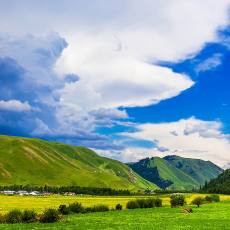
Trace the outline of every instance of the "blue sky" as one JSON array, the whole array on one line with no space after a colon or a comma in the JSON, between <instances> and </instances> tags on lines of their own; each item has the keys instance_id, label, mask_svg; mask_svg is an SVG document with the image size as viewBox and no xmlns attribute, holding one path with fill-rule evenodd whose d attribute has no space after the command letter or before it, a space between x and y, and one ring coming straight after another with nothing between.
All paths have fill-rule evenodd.
<instances>
[{"instance_id":1,"label":"blue sky","mask_svg":"<svg viewBox=\"0 0 230 230\"><path fill-rule=\"evenodd\" d=\"M87 146L95 150L100 154L124 161L135 161L145 157L158 156L173 154L210 160L223 167L230 165L230 74L229 63L230 59L229 0L218 1L208 0L204 3L197 0L188 2L152 1L107 1L97 0L92 3L80 0L74 1L57 0L55 6L51 0L45 2L24 0L20 1L10 0L0 4L0 134L33 137L65 142L70 144Z\"/></svg>"}]
</instances>

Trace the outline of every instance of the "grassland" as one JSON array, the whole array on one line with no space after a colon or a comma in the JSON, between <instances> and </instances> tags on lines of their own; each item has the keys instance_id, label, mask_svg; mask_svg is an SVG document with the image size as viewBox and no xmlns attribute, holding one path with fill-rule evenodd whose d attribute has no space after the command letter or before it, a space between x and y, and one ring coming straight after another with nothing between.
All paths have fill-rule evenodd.
<instances>
[{"instance_id":1,"label":"grassland","mask_svg":"<svg viewBox=\"0 0 230 230\"><path fill-rule=\"evenodd\" d=\"M180 208L171 208L168 204L169 199L165 195L163 198L165 206L162 208L144 209L113 211L102 213L94 213L74 215L70 215L64 218L61 222L52 224L41 224L37 223L33 224L16 224L12 225L0 224L0 229L8 230L55 229L66 229L93 230L95 229L100 230L104 229L141 230L151 229L162 230L188 230L193 229L200 230L204 230L208 229L213 230L225 230L230 229L230 196L221 196L221 202L219 203L204 204L199 208L192 206L194 212L190 214L181 213ZM39 210L44 203L41 202L42 199L47 201L48 205L52 203L55 206L64 201L67 203L76 200L71 197L59 197L61 198L55 196L46 198L22 197L7 197L7 201L9 202L9 206L3 206L7 209L10 208L13 203L19 207L33 207ZM100 202L106 203L112 206L118 202L125 204L131 197L81 197L76 199L79 201L86 205L91 205ZM190 201L196 194L191 195L187 193L187 200L188 204ZM1 204L6 197L0 196ZM29 201L23 204L27 200Z\"/></svg>"},{"instance_id":2,"label":"grassland","mask_svg":"<svg viewBox=\"0 0 230 230\"><path fill-rule=\"evenodd\" d=\"M46 208L58 208L60 204L69 204L77 201L81 203L85 206L88 207L92 206L96 204L106 204L111 208L115 207L116 204L121 203L125 208L127 201L139 198L139 196L64 196L60 195L42 196L34 197L36 196L12 196L0 195L0 213L4 213L15 208L21 209L21 210L25 209L29 209L33 208L36 212L42 212ZM170 199L168 194L159 196L162 198L164 206L169 206ZM194 197L199 196L206 196L204 195L190 194L186 194L186 200L188 205ZM220 197L221 201L230 201L230 196L226 195L221 195ZM143 197L149 197L147 196L140 196Z\"/></svg>"},{"instance_id":3,"label":"grassland","mask_svg":"<svg viewBox=\"0 0 230 230\"><path fill-rule=\"evenodd\" d=\"M50 142L38 139L7 136L0 136L0 185L10 185L14 184L21 185L43 185L58 186L75 185L83 187L102 187L118 189L128 189L134 191L148 188L156 190L157 186L141 177L134 172L126 165L118 161L99 156L92 150L82 147L77 147L55 142Z\"/></svg>"}]
</instances>

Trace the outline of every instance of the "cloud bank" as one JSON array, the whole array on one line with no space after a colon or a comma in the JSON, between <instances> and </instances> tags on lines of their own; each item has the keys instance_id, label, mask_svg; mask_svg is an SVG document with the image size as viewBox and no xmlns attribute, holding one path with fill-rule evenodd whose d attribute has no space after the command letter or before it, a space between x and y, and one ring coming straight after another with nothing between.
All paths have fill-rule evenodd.
<instances>
[{"instance_id":1,"label":"cloud bank","mask_svg":"<svg viewBox=\"0 0 230 230\"><path fill-rule=\"evenodd\" d=\"M25 0L20 1L11 0L0 3L0 25L1 29L0 42L0 88L2 93L0 97L0 109L1 133L17 134L21 129L24 135L31 135L64 141L68 143L84 145L97 149L113 151L121 151L125 148L122 143L113 139L109 136L96 131L99 127L130 126L148 131L148 125L138 126L133 122L126 111L127 107L141 107L155 104L167 99L171 98L192 87L195 83L188 75L174 72L170 67L159 66L161 61L170 62L176 62L192 56L199 52L206 43L218 40L217 31L228 23L228 7L230 2L226 0L220 0L217 5L214 0L202 2L197 0L187 1L147 1L127 0L109 1L99 0L93 1L71 0L67 2L60 0L55 1L55 6L52 0L42 2ZM167 140L187 141L192 140L196 151L209 151L204 149L204 145L208 144L207 140L214 139L224 144L222 150L217 143L215 149L225 151L228 146L226 137L220 133L219 123L208 123L191 118L187 121L182 119L174 124L164 124L162 129L155 124L150 124L151 128L157 129L159 136L154 136L156 149L160 154L182 149L190 154L193 146L174 146L162 139L163 132L169 133ZM216 56L199 66L199 71L204 71L208 68L215 68L221 59ZM125 151L119 158L125 160L130 159ZM130 137L140 138L138 132L126 135ZM202 158L210 157L214 160L214 153L210 151L211 155L202 155ZM20 111L16 118L15 111ZM148 141L149 136L143 133ZM168 130L169 125L174 127ZM175 129L178 124L179 130ZM183 126L183 136L181 132Z\"/></svg>"},{"instance_id":2,"label":"cloud bank","mask_svg":"<svg viewBox=\"0 0 230 230\"><path fill-rule=\"evenodd\" d=\"M174 122L162 123L156 124L150 123L137 125L136 128L139 130L135 132L123 133L123 136L133 138L146 140L154 142L158 142L157 143L156 147L145 149L146 148L135 150L132 148L127 148L126 151L127 156L131 161L131 157L135 156L135 159L140 159L144 156L146 157L159 155L163 156L171 154L177 154L181 156L195 158L208 159L222 166L229 162L230 136L226 134L223 134L221 122L217 121L206 121L200 120L192 117L188 119L182 119L178 121Z\"/></svg>"}]
</instances>

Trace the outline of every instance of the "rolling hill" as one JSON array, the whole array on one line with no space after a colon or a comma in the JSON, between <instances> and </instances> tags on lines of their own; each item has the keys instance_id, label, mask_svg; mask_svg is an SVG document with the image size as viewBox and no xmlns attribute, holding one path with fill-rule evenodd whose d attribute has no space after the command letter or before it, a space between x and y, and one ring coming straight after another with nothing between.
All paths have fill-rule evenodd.
<instances>
[{"instance_id":1,"label":"rolling hill","mask_svg":"<svg viewBox=\"0 0 230 230\"><path fill-rule=\"evenodd\" d=\"M140 162L132 163L128 164L132 169L144 178L156 184L161 188L166 189L175 189L180 190L197 188L201 185L210 180L218 176L223 170L214 164L210 162L197 159L184 158L177 156L167 156L163 158L157 157L149 158L138 161Z\"/></svg>"},{"instance_id":2,"label":"rolling hill","mask_svg":"<svg viewBox=\"0 0 230 230\"><path fill-rule=\"evenodd\" d=\"M4 136L0 136L0 184L5 185L20 184L24 185L28 184L33 185L44 185L46 184L51 186L68 185L74 185L88 187L108 187L116 189L127 189L135 191L135 190L148 188L157 189L156 185L144 179L134 172L126 165L118 161L99 156L93 151L83 147L77 147L55 142L50 142L38 139Z\"/></svg>"}]
</instances>

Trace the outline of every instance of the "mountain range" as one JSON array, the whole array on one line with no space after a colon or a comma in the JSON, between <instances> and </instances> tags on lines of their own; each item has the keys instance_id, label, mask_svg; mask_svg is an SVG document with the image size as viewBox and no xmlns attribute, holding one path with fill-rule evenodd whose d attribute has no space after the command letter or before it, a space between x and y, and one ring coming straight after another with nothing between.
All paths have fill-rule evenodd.
<instances>
[{"instance_id":1,"label":"mountain range","mask_svg":"<svg viewBox=\"0 0 230 230\"><path fill-rule=\"evenodd\" d=\"M179 156L171 155L163 158L157 157L147 158L134 163L127 164L137 173L147 180L152 182L158 186L163 189L175 189L179 190L188 189L199 188L199 186L205 184L205 182L217 177L224 170L219 167L211 162L198 159L184 158Z\"/></svg>"},{"instance_id":2,"label":"mountain range","mask_svg":"<svg viewBox=\"0 0 230 230\"><path fill-rule=\"evenodd\" d=\"M34 138L28 138L8 136L0 136L0 185L11 185L15 184L20 185L43 185L58 186L75 185L83 187L104 187L116 189L127 189L133 191L149 189L153 190L158 189L174 189L179 190L197 188L205 182L217 177L223 170L211 162L197 159L184 158L177 156L156 157L144 159L134 163L125 164L119 161L97 155L94 151L84 147L78 147L56 142L52 142Z\"/></svg>"}]
</instances>

